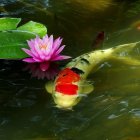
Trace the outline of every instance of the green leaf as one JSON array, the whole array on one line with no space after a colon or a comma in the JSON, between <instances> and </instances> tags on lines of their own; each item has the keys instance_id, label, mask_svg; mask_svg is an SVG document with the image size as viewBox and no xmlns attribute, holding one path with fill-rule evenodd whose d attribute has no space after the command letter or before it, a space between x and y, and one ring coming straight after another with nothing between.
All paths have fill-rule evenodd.
<instances>
[{"instance_id":1,"label":"green leaf","mask_svg":"<svg viewBox=\"0 0 140 140\"><path fill-rule=\"evenodd\" d=\"M21 48L28 48L28 46L26 40L28 40L30 38L34 38L35 36L36 35L29 32L24 31L12 30L14 31L10 31L0 32L0 51L1 49L0 54L0 58L5 59L19 59L24 58L29 56L23 51L22 50Z\"/></svg>"},{"instance_id":2,"label":"green leaf","mask_svg":"<svg viewBox=\"0 0 140 140\"><path fill-rule=\"evenodd\" d=\"M21 59L29 56L21 49L24 48L28 48L27 41L28 40L35 38L36 36L37 35L41 37L47 34L47 28L42 24L35 22L31 21L17 28L17 26L21 20L20 18L0 18L0 58L3 59Z\"/></svg>"},{"instance_id":3,"label":"green leaf","mask_svg":"<svg viewBox=\"0 0 140 140\"><path fill-rule=\"evenodd\" d=\"M17 28L19 30L27 31L34 32L36 34L37 34L42 37L47 33L47 29L44 25L33 21L29 21L29 22Z\"/></svg>"},{"instance_id":4,"label":"green leaf","mask_svg":"<svg viewBox=\"0 0 140 140\"><path fill-rule=\"evenodd\" d=\"M17 28L17 26L21 20L20 18L0 18L0 31L7 30L13 30Z\"/></svg>"}]
</instances>

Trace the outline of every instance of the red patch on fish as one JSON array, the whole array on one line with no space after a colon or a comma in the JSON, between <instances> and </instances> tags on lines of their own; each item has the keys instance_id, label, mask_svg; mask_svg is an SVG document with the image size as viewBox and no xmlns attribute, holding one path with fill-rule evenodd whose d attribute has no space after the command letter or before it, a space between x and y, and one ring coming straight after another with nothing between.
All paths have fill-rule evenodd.
<instances>
[{"instance_id":1,"label":"red patch on fish","mask_svg":"<svg viewBox=\"0 0 140 140\"><path fill-rule=\"evenodd\" d=\"M60 84L57 85L55 90L58 92L69 95L75 95L77 93L78 87L77 85L71 84L64 84L60 85L62 84L58 85Z\"/></svg>"},{"instance_id":2,"label":"red patch on fish","mask_svg":"<svg viewBox=\"0 0 140 140\"><path fill-rule=\"evenodd\" d=\"M80 76L76 73L74 72L69 68L65 68L65 69L61 71L58 75L58 78L56 80L56 84L55 91L59 92L63 94L72 95L77 94L78 86L73 83L80 81L78 80L80 80Z\"/></svg>"}]
</instances>

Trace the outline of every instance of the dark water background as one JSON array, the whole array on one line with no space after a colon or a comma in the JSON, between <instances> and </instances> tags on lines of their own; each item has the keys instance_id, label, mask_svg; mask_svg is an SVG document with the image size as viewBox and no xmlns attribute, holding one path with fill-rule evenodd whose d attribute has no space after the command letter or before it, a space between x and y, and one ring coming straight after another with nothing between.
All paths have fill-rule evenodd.
<instances>
[{"instance_id":1,"label":"dark water background","mask_svg":"<svg viewBox=\"0 0 140 140\"><path fill-rule=\"evenodd\" d=\"M94 82L95 89L92 94L82 100L74 109L74 111L62 111L55 108L50 95L45 90L44 86L47 80L39 80L36 78L32 78L28 72L23 70L25 65L18 61L12 61L0 60L0 140L86 140L140 140L140 67L137 67L125 65L119 62L106 62L100 70L89 77L90 80ZM0 17L20 17L23 19L22 23L32 20L45 24L48 29L48 34L54 34L55 37L61 36L64 38L63 43L67 45L64 51L65 54L75 57L81 54L92 50L91 44L98 32L105 31L105 37L104 48L107 48L124 43L129 43L140 40L139 20L140 18L140 0L89 0L81 1L83 0L0 0Z\"/></svg>"}]
</instances>

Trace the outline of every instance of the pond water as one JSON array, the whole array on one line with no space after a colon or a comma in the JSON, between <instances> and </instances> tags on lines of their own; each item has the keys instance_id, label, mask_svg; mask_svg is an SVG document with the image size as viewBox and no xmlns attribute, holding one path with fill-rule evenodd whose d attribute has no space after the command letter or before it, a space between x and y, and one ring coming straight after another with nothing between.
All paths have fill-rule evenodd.
<instances>
[{"instance_id":1,"label":"pond water","mask_svg":"<svg viewBox=\"0 0 140 140\"><path fill-rule=\"evenodd\" d=\"M140 67L125 65L120 62L111 61L107 62L95 73L89 76L89 78L94 84L95 89L89 96L85 98L75 107L73 111L66 111L55 108L51 96L45 89L45 83L49 80L45 79L39 79L32 77L30 73L24 70L25 64L22 64L21 61L14 61L0 60L0 67L0 140L86 140L140 140ZM93 49L91 45L98 32L103 31L105 32L105 40L103 48L107 48L124 43L129 43L140 40L140 14L140 0L135 0L131 1L127 0L84 0L30 0L0 0L0 17L20 17L23 19L23 23L32 20L37 21L46 25L48 29L48 34L54 34L56 37L61 36L64 38L63 43L67 45L64 52L66 54L74 57Z\"/></svg>"}]
</instances>

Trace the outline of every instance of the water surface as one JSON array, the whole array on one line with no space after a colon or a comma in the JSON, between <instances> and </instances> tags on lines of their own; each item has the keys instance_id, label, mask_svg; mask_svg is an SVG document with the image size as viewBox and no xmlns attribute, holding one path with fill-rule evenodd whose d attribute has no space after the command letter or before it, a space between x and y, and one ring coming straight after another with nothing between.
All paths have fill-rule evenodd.
<instances>
[{"instance_id":1,"label":"water surface","mask_svg":"<svg viewBox=\"0 0 140 140\"><path fill-rule=\"evenodd\" d=\"M74 111L65 111L55 108L51 97L45 90L44 85L49 80L45 79L44 80L31 77L30 73L24 70L25 64L21 63L21 61L11 61L1 60L0 71L0 139L5 140L86 140L139 140L140 138L140 92L140 67L131 66L113 61L105 62L99 70L95 73L90 75L89 78L94 84L95 90L89 96L84 98L74 109ZM83 1L79 0L23 0L6 0L8 1L0 0L0 17L20 17L23 19L23 23L32 20L37 21L46 25L48 29L48 34L54 34L56 37L61 36L64 38L63 43L67 45L64 53L68 55L77 56L81 54L93 50L91 44L98 32L105 31L105 40L103 48L107 48L124 43L129 43L140 40L140 31L138 28L139 25L135 24L139 19L140 0L136 0L132 1L126 0L119 1L119 0L92 0Z\"/></svg>"}]
</instances>

